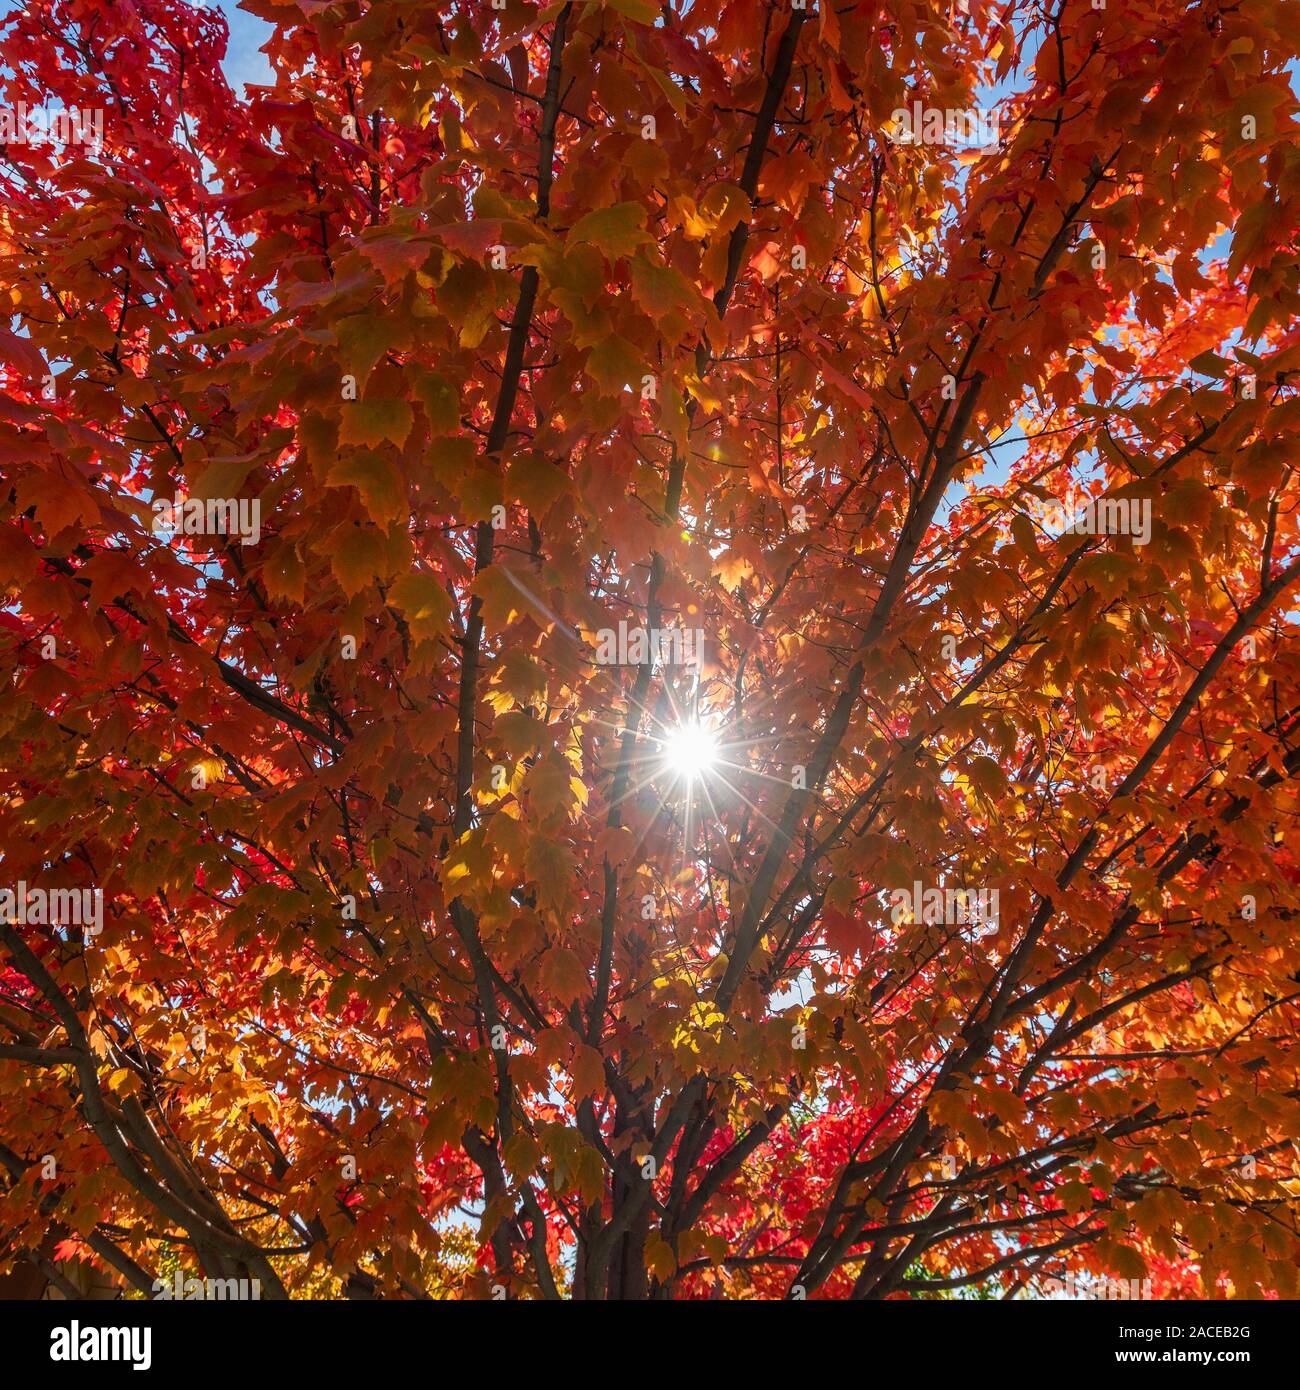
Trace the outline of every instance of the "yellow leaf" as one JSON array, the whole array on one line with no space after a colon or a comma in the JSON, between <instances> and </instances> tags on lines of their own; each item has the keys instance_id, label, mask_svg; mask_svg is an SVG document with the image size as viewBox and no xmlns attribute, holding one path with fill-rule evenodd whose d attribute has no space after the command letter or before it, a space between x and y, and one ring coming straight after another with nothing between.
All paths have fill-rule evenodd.
<instances>
[{"instance_id":1,"label":"yellow leaf","mask_svg":"<svg viewBox=\"0 0 1300 1390\"><path fill-rule=\"evenodd\" d=\"M644 1247L646 1268L657 1278L661 1280L668 1278L673 1272L676 1266L676 1259L671 1246L653 1231L647 1236Z\"/></svg>"},{"instance_id":2,"label":"yellow leaf","mask_svg":"<svg viewBox=\"0 0 1300 1390\"><path fill-rule=\"evenodd\" d=\"M521 710L499 715L492 727L492 734L500 743L507 755L514 759L519 759L541 747L547 727L532 715Z\"/></svg>"},{"instance_id":3,"label":"yellow leaf","mask_svg":"<svg viewBox=\"0 0 1300 1390\"><path fill-rule=\"evenodd\" d=\"M526 611L526 603L522 582L503 566L494 564L481 571L471 587L481 600L483 620L489 631L499 631L508 625L517 615Z\"/></svg>"},{"instance_id":4,"label":"yellow leaf","mask_svg":"<svg viewBox=\"0 0 1300 1390\"><path fill-rule=\"evenodd\" d=\"M450 598L436 578L431 574L412 571L401 576L389 591L389 600L402 614L417 642L434 640L449 633Z\"/></svg>"},{"instance_id":5,"label":"yellow leaf","mask_svg":"<svg viewBox=\"0 0 1300 1390\"><path fill-rule=\"evenodd\" d=\"M622 202L609 207L597 209L584 215L569 231L566 244L570 246L584 242L594 244L612 261L631 255L642 244L651 240L644 228L645 209L638 202Z\"/></svg>"},{"instance_id":6,"label":"yellow leaf","mask_svg":"<svg viewBox=\"0 0 1300 1390\"><path fill-rule=\"evenodd\" d=\"M541 819L561 813L571 816L573 812L574 794L570 775L568 765L560 755L553 753L535 763L529 772L524 784L529 796L530 809Z\"/></svg>"}]
</instances>

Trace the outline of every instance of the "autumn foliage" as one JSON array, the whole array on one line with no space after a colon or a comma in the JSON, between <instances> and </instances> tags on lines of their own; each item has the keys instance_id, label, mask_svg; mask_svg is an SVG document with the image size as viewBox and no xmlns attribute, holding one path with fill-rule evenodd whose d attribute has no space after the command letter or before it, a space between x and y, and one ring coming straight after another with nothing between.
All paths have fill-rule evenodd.
<instances>
[{"instance_id":1,"label":"autumn foliage","mask_svg":"<svg viewBox=\"0 0 1300 1390\"><path fill-rule=\"evenodd\" d=\"M321 3L244 0L268 27L273 85L231 90L223 15L180 0L33 0L0 22L2 105L102 111L101 141L6 140L1 156L0 401L0 884L14 905L0 926L0 1269L85 1267L145 1296L172 1273L257 1279L264 1297L858 1298L1043 1295L1055 1280L1150 1279L1153 1297L1297 1295L1300 760L1300 357L1294 4L1167 0L847 0ZM600 660L601 633L700 634L703 660ZM997 113L997 143L979 147L901 129L914 108ZM17 906L17 887L101 893L97 926ZM212 529L207 501L257 503L258 536ZM998 905L976 921L926 896L969 887ZM160 528L158 504L190 501L207 526ZM1095 525L1053 526L1051 510L1085 507ZM684 768L681 732L707 742Z\"/></svg>"}]
</instances>

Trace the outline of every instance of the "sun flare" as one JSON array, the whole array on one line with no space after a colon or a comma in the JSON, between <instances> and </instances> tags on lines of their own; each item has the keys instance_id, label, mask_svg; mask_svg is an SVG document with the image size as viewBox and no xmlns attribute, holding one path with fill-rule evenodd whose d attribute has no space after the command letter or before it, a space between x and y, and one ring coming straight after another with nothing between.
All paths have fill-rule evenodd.
<instances>
[{"instance_id":1,"label":"sun flare","mask_svg":"<svg viewBox=\"0 0 1300 1390\"><path fill-rule=\"evenodd\" d=\"M663 741L663 749L666 768L680 778L689 782L703 777L716 766L719 756L719 746L713 733L694 719L667 733Z\"/></svg>"}]
</instances>

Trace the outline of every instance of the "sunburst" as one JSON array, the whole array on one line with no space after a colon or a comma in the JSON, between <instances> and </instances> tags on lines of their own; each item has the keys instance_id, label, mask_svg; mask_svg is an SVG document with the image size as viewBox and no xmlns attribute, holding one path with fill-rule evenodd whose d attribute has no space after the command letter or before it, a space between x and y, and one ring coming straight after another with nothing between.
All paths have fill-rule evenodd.
<instances>
[{"instance_id":1,"label":"sunburst","mask_svg":"<svg viewBox=\"0 0 1300 1390\"><path fill-rule=\"evenodd\" d=\"M692 717L667 730L660 742L665 771L688 785L706 777L718 767L721 751L717 735L697 718Z\"/></svg>"}]
</instances>

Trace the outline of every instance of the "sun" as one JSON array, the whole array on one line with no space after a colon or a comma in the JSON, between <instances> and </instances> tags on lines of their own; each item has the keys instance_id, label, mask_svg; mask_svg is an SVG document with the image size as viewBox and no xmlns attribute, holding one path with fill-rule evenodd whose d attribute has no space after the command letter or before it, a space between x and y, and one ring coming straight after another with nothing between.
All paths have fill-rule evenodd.
<instances>
[{"instance_id":1,"label":"sun","mask_svg":"<svg viewBox=\"0 0 1300 1390\"><path fill-rule=\"evenodd\" d=\"M690 782L703 777L715 767L719 759L719 747L714 734L695 719L667 732L662 742L665 767L681 779Z\"/></svg>"}]
</instances>

